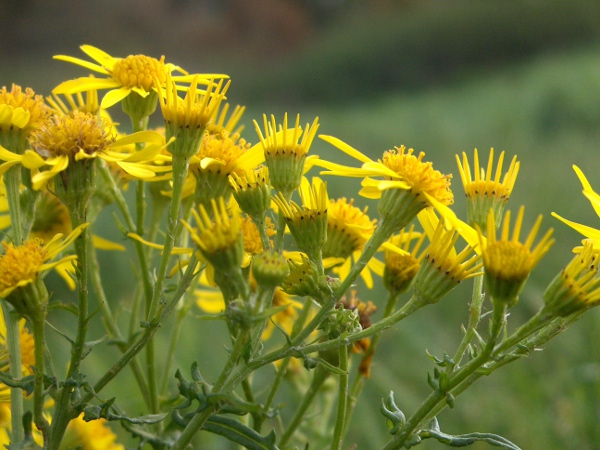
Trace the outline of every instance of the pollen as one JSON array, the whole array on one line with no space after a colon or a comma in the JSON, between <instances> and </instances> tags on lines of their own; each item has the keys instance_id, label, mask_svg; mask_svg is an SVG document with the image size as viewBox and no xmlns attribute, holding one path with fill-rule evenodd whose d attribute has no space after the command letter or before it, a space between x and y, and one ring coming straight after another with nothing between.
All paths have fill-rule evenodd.
<instances>
[{"instance_id":1,"label":"pollen","mask_svg":"<svg viewBox=\"0 0 600 450\"><path fill-rule=\"evenodd\" d=\"M66 155L74 160L77 154L83 153L87 156L93 156L103 151L114 139L108 132L97 116L76 111L71 115L54 115L30 136L30 143L33 149L41 156L45 158Z\"/></svg>"},{"instance_id":2,"label":"pollen","mask_svg":"<svg viewBox=\"0 0 600 450\"><path fill-rule=\"evenodd\" d=\"M161 84L165 82L167 72L164 61L164 56L159 60L143 55L131 55L123 59L118 60L114 65L112 72L112 76L120 82L125 87L142 89L143 91L150 92L155 82L155 77Z\"/></svg>"},{"instance_id":3,"label":"pollen","mask_svg":"<svg viewBox=\"0 0 600 450\"><path fill-rule=\"evenodd\" d=\"M445 205L449 205L454 202L453 195L450 189L450 183L451 175L443 175L439 171L434 170L431 162L422 162L425 152L420 152L417 158L414 154L414 149L405 149L404 145L388 151L384 153L382 163L388 168L399 175L401 178L411 185L414 193L418 194L422 192L426 193Z\"/></svg>"},{"instance_id":4,"label":"pollen","mask_svg":"<svg viewBox=\"0 0 600 450\"><path fill-rule=\"evenodd\" d=\"M22 246L15 246L12 244L3 243L4 249L4 255L0 256L0 292L4 292L7 289L13 288L21 284L26 284L33 281L36 277L45 259L46 253L42 245L42 241L38 239L27 240Z\"/></svg>"}]
</instances>

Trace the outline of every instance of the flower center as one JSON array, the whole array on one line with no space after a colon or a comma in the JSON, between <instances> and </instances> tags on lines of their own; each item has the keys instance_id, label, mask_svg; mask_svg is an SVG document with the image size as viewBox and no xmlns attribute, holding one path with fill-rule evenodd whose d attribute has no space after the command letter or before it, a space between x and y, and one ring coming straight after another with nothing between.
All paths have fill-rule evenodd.
<instances>
[{"instance_id":1,"label":"flower center","mask_svg":"<svg viewBox=\"0 0 600 450\"><path fill-rule=\"evenodd\" d=\"M231 137L227 131L223 131L216 135L205 135L202 140L198 155L198 159L211 158L224 163L224 166L218 165L210 166L206 169L210 170L213 168L217 170L226 177L230 174L238 158L244 154L251 145L244 140L240 138L240 134L235 133Z\"/></svg>"},{"instance_id":2,"label":"flower center","mask_svg":"<svg viewBox=\"0 0 600 450\"><path fill-rule=\"evenodd\" d=\"M164 55L160 60L142 55L131 55L116 62L113 68L112 76L121 82L122 86L128 88L137 88L149 92L152 88L154 84L154 76L158 79L161 84L166 80L166 70L164 62Z\"/></svg>"},{"instance_id":3,"label":"flower center","mask_svg":"<svg viewBox=\"0 0 600 450\"><path fill-rule=\"evenodd\" d=\"M529 275L533 263L531 254L524 245L519 242L509 241L496 241L488 246L485 252L485 268L488 273L496 278L506 280L523 280Z\"/></svg>"},{"instance_id":4,"label":"flower center","mask_svg":"<svg viewBox=\"0 0 600 450\"><path fill-rule=\"evenodd\" d=\"M96 116L74 110L73 115L66 115L62 116L54 115L32 134L30 141L32 148L41 156L45 158L67 155L74 160L76 154L82 152L88 155L94 155L103 151L114 139L108 133L106 129Z\"/></svg>"},{"instance_id":5,"label":"flower center","mask_svg":"<svg viewBox=\"0 0 600 450\"><path fill-rule=\"evenodd\" d=\"M422 158L426 155L422 152L417 157L413 155L414 150L401 146L384 153L382 163L388 168L395 172L413 187L413 192L418 195L419 193L424 192L430 195L445 205L449 205L453 203L453 195L450 189L450 181L451 175L443 175L439 171L434 170L431 162L422 162Z\"/></svg>"},{"instance_id":6,"label":"flower center","mask_svg":"<svg viewBox=\"0 0 600 450\"><path fill-rule=\"evenodd\" d=\"M45 253L41 240L36 239L26 241L22 246L15 246L12 244L3 243L5 253L0 258L0 293L6 289L13 287L24 281L30 282L34 280L40 268L44 261Z\"/></svg>"}]
</instances>

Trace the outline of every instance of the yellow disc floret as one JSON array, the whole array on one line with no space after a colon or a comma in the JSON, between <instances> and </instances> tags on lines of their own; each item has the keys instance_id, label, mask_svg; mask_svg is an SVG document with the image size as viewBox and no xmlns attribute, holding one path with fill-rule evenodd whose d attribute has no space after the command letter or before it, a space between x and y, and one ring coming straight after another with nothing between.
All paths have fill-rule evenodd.
<instances>
[{"instance_id":1,"label":"yellow disc floret","mask_svg":"<svg viewBox=\"0 0 600 450\"><path fill-rule=\"evenodd\" d=\"M113 140L97 116L76 111L71 115L53 116L32 134L30 141L32 148L41 156L46 158L65 155L72 159L79 159L92 156L102 152Z\"/></svg>"},{"instance_id":2,"label":"yellow disc floret","mask_svg":"<svg viewBox=\"0 0 600 450\"><path fill-rule=\"evenodd\" d=\"M124 87L131 88L137 88L147 92L151 90L154 84L156 78L161 84L165 82L167 72L164 61L164 56L159 60L143 55L131 55L119 60L114 65L112 72L112 76L120 82Z\"/></svg>"},{"instance_id":3,"label":"yellow disc floret","mask_svg":"<svg viewBox=\"0 0 600 450\"><path fill-rule=\"evenodd\" d=\"M5 87L0 88L0 128L5 129L11 129L15 128L22 129L28 129L37 125L45 120L50 114L50 108L44 104L44 98L40 95L35 95L34 91L30 88L26 88L24 93L20 86L13 84L10 90Z\"/></svg>"},{"instance_id":4,"label":"yellow disc floret","mask_svg":"<svg viewBox=\"0 0 600 450\"><path fill-rule=\"evenodd\" d=\"M410 185L412 190L415 194L426 193L444 205L449 205L453 203L453 195L450 189L450 183L451 175L444 175L434 169L431 162L422 162L425 152L420 152L417 158L413 155L414 149L405 149L404 145L388 151L384 152L382 163L388 168L400 176L406 182Z\"/></svg>"},{"instance_id":5,"label":"yellow disc floret","mask_svg":"<svg viewBox=\"0 0 600 450\"><path fill-rule=\"evenodd\" d=\"M0 296L4 296L3 293L11 291L16 287L31 283L36 277L45 260L46 252L43 247L40 239L27 240L22 246L15 246L11 243L3 243L5 252L0 258Z\"/></svg>"}]
</instances>

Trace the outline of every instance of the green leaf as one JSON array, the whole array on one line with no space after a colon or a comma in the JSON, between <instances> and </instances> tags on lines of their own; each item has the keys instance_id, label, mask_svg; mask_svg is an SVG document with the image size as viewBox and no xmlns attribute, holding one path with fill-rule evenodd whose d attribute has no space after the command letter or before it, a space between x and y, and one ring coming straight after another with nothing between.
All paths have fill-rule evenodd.
<instances>
[{"instance_id":1,"label":"green leaf","mask_svg":"<svg viewBox=\"0 0 600 450\"><path fill-rule=\"evenodd\" d=\"M217 434L226 438L232 442L239 444L250 450L279 450L275 443L276 437L273 430L268 436L263 436L235 419L216 415L210 417L204 425L203 429L213 433Z\"/></svg>"},{"instance_id":2,"label":"green leaf","mask_svg":"<svg viewBox=\"0 0 600 450\"><path fill-rule=\"evenodd\" d=\"M477 432L459 435L451 435L441 432L437 419L434 418L429 424L430 428L418 431L418 436L423 439L432 438L443 444L452 447L463 447L471 445L477 442L484 442L494 446L500 447L512 450L521 450L518 446L501 436L490 433L481 433Z\"/></svg>"}]
</instances>

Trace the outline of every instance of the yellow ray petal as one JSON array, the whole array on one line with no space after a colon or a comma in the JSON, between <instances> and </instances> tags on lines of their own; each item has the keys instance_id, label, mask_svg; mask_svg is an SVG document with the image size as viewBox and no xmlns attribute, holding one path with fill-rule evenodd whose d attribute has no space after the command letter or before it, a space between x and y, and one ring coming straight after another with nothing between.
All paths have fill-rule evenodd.
<instances>
[{"instance_id":1,"label":"yellow ray petal","mask_svg":"<svg viewBox=\"0 0 600 450\"><path fill-rule=\"evenodd\" d=\"M327 135L319 135L319 138L329 143L350 156L364 163L369 162L373 161L361 152L335 137Z\"/></svg>"},{"instance_id":2,"label":"yellow ray petal","mask_svg":"<svg viewBox=\"0 0 600 450\"><path fill-rule=\"evenodd\" d=\"M102 99L100 107L104 109L107 109L114 105L118 103L130 94L132 90L131 88L121 87L118 89L114 89L106 93Z\"/></svg>"}]
</instances>

